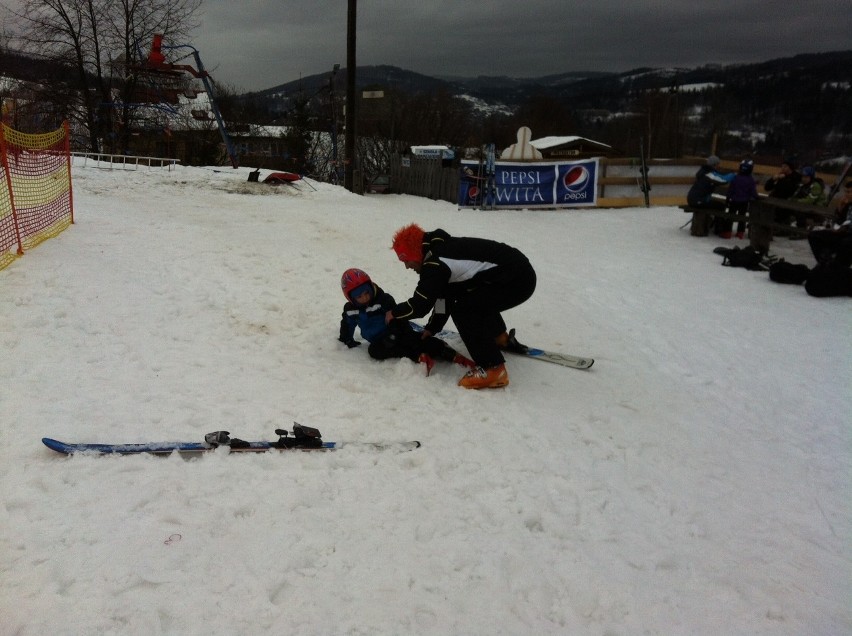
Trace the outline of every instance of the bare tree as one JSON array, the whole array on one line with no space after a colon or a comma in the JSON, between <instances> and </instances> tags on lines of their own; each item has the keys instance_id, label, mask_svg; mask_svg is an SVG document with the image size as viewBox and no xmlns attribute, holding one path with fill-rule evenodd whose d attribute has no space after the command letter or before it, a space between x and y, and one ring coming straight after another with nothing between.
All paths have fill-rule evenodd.
<instances>
[{"instance_id":1,"label":"bare tree","mask_svg":"<svg viewBox=\"0 0 852 636\"><path fill-rule=\"evenodd\" d=\"M470 145L472 120L471 109L468 103L444 91L440 91L409 96L392 90L384 89L382 98L374 99L362 99L358 110L359 114L357 147L358 163L366 180L370 182L378 176L389 172L391 155L402 152L411 145L432 144L445 144L455 147Z\"/></svg>"},{"instance_id":2,"label":"bare tree","mask_svg":"<svg viewBox=\"0 0 852 636\"><path fill-rule=\"evenodd\" d=\"M105 145L124 149L133 131L134 97L141 75L148 73L143 68L154 33L162 33L167 41L185 42L190 31L196 26L195 16L203 0L23 0L20 11L15 12L22 28L20 40L24 48L66 63L74 69L73 77L69 78L66 109L69 120L76 121L86 130L89 148L99 152Z\"/></svg>"}]
</instances>

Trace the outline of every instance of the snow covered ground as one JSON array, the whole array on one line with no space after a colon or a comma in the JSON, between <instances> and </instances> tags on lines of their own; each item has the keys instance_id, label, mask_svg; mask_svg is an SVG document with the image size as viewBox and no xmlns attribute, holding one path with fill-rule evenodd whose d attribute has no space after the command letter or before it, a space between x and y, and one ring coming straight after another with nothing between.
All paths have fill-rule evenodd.
<instances>
[{"instance_id":1,"label":"snow covered ground","mask_svg":"<svg viewBox=\"0 0 852 636\"><path fill-rule=\"evenodd\" d=\"M0 635L89 634L356 634L839 634L852 632L850 453L852 326L849 298L813 299L800 287L777 285L764 273L722 267L712 248L726 241L690 237L678 209L460 212L452 204L399 195L358 197L323 183L297 190L245 183L249 169L106 170L74 167L76 224L0 272L2 446L0 457ZM378 363L336 341L343 299L338 279L345 268L359 266L399 299L405 299L417 282L389 250L393 230L412 221L455 234L501 239L526 251L540 276L534 297L505 316L527 344L596 357L594 368L581 372L518 357L509 359L510 387L477 393L456 387L461 368L439 363L431 377L409 360ZM327 440L384 441L419 439L424 447L404 454L347 449L336 453L229 455L225 449L192 460L146 456L64 458L41 445L41 436L96 443L200 438L222 428L243 439L266 439L294 421L320 428ZM812 264L806 243L779 239L773 249L791 261Z\"/></svg>"}]
</instances>

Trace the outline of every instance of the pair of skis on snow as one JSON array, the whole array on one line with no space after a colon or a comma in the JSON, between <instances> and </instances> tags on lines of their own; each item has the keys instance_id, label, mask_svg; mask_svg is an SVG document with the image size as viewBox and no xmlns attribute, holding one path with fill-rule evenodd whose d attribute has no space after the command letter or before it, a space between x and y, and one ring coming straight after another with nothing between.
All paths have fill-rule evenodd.
<instances>
[{"instance_id":1,"label":"pair of skis on snow","mask_svg":"<svg viewBox=\"0 0 852 636\"><path fill-rule=\"evenodd\" d=\"M292 432L276 428L277 441L246 441L230 437L229 431L219 431L207 434L203 442L157 442L124 444L68 443L49 438L42 438L43 443L52 450L67 455L81 454L100 455L122 455L141 454L168 455L175 452L188 456L211 452L221 447L227 447L230 453L260 453L276 451L330 452L346 447L354 447L372 451L390 451L401 452L413 450L420 447L420 441L409 441L390 443L334 442L323 441L319 430L295 423ZM504 351L575 369L589 369L595 361L591 358L569 355L526 346L518 342L513 328L509 333L509 340ZM457 332L445 330L435 335L442 338L461 340ZM421 332L423 327L415 323L410 323Z\"/></svg>"},{"instance_id":2,"label":"pair of skis on snow","mask_svg":"<svg viewBox=\"0 0 852 636\"><path fill-rule=\"evenodd\" d=\"M588 369L595 363L593 358L554 352L521 344L515 337L515 329L510 329L509 334L509 340L507 346L502 350L508 353L524 356L570 368L584 370ZM443 330L434 335L441 339L461 341L460 335L456 331ZM416 323L409 323L418 331L423 331L423 326Z\"/></svg>"},{"instance_id":3,"label":"pair of skis on snow","mask_svg":"<svg viewBox=\"0 0 852 636\"><path fill-rule=\"evenodd\" d=\"M181 455L190 456L212 452L218 448L228 448L230 453L262 453L276 451L330 452L346 447L354 447L369 451L389 451L402 452L416 449L421 445L419 441L410 441L390 443L342 442L323 441L319 430L295 423L292 433L282 429L276 429L277 441L246 441L230 437L229 431L219 431L207 434L203 442L157 442L124 444L68 443L49 438L43 438L42 442L50 449L66 455L82 454L97 455L123 455L142 454L167 455L177 452Z\"/></svg>"},{"instance_id":4,"label":"pair of skis on snow","mask_svg":"<svg viewBox=\"0 0 852 636\"><path fill-rule=\"evenodd\" d=\"M594 359L589 357L583 357L544 350L539 348L531 347L522 344L517 341L515 337L515 329L509 330L509 344L505 351L539 360L556 364L570 368L585 370L590 368L594 363Z\"/></svg>"}]
</instances>

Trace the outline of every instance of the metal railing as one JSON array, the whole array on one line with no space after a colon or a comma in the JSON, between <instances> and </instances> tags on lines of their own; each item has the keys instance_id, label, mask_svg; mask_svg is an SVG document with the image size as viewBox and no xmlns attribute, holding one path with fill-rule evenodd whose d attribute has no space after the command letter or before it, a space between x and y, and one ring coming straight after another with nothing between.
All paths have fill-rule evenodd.
<instances>
[{"instance_id":1,"label":"metal railing","mask_svg":"<svg viewBox=\"0 0 852 636\"><path fill-rule=\"evenodd\" d=\"M135 156L101 153L71 152L73 159L83 159L82 167L91 167L103 169L110 169L137 170L140 165L150 168L155 167L167 167L169 171L180 163L180 159L156 157ZM95 165L89 164L90 159Z\"/></svg>"}]
</instances>

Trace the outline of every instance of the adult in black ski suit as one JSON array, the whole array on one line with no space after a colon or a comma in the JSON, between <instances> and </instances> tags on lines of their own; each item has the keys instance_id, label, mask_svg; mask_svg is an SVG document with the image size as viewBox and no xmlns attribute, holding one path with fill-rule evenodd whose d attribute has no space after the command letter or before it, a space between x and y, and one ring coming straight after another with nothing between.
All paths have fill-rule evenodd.
<instances>
[{"instance_id":1,"label":"adult in black ski suit","mask_svg":"<svg viewBox=\"0 0 852 636\"><path fill-rule=\"evenodd\" d=\"M411 319L425 316L431 310L432 314L426 326L426 332L437 333L452 318L474 362L482 369L490 369L505 363L496 339L506 333L506 327L501 312L521 304L532 296L536 286L536 274L527 257L518 249L496 241L478 238L453 237L441 228L427 233L419 226L413 224L400 229L394 237L393 248L405 266L419 273L419 281L411 298L395 306L387 315L387 319Z\"/></svg>"},{"instance_id":2,"label":"adult in black ski suit","mask_svg":"<svg viewBox=\"0 0 852 636\"><path fill-rule=\"evenodd\" d=\"M790 158L782 162L779 172L768 179L764 185L764 189L771 197L785 199L791 198L797 191L801 182L801 174L796 171L796 162Z\"/></svg>"},{"instance_id":3,"label":"adult in black ski suit","mask_svg":"<svg viewBox=\"0 0 852 636\"><path fill-rule=\"evenodd\" d=\"M687 194L687 202L689 206L694 207L723 209L725 205L720 201L713 200L712 195L716 188L733 180L733 175L723 175L716 170L721 160L713 154L705 162L696 173L694 182Z\"/></svg>"}]
</instances>

